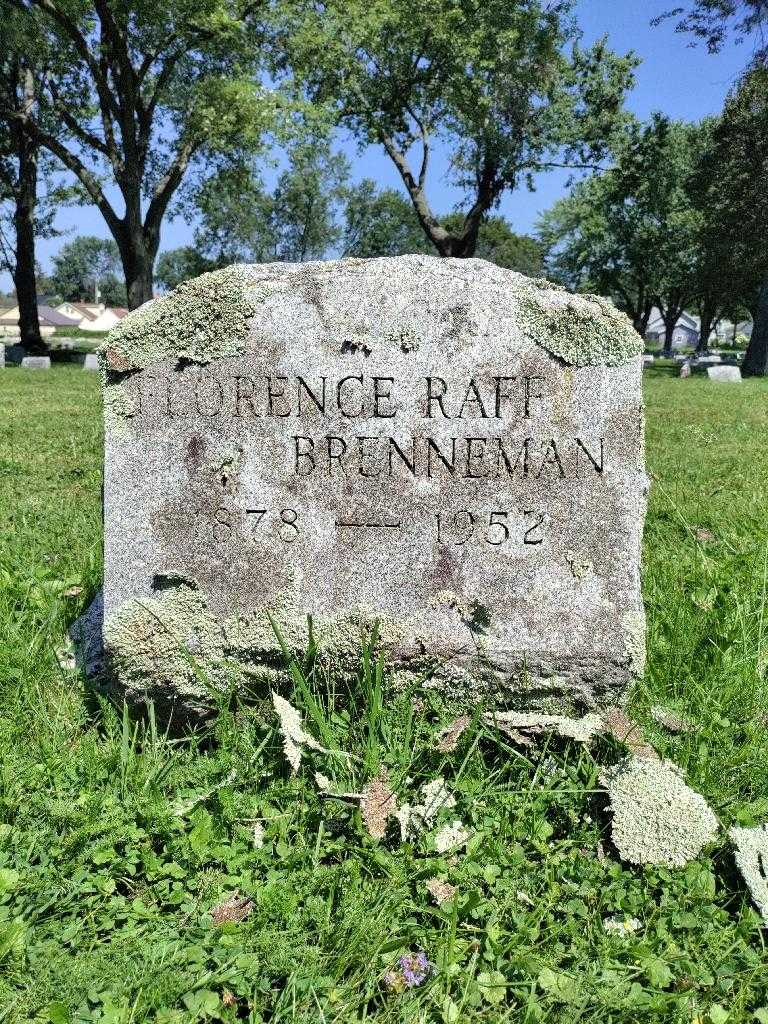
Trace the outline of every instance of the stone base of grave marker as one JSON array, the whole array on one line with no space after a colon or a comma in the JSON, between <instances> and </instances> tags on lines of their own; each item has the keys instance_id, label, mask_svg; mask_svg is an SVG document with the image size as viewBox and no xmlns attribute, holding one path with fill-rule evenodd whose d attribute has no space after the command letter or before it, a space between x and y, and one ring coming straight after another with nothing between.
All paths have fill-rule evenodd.
<instances>
[{"instance_id":1,"label":"stone base of grave marker","mask_svg":"<svg viewBox=\"0 0 768 1024\"><path fill-rule=\"evenodd\" d=\"M27 369L50 369L51 363L50 357L46 356L27 356L22 358L21 363L21 367Z\"/></svg>"},{"instance_id":2,"label":"stone base of grave marker","mask_svg":"<svg viewBox=\"0 0 768 1024\"><path fill-rule=\"evenodd\" d=\"M639 570L646 497L641 390L641 340L623 314L602 298L579 296L480 261L408 256L388 259L233 267L193 280L127 316L107 339L105 487L105 645L113 671L129 695L192 707L208 704L211 687L257 693L286 679L281 642L301 652L311 636L326 671L353 679L358 673L361 640L376 630L379 646L404 683L420 683L464 700L497 699L531 707L586 707L619 700L643 665L645 629Z\"/></svg>"},{"instance_id":3,"label":"stone base of grave marker","mask_svg":"<svg viewBox=\"0 0 768 1024\"><path fill-rule=\"evenodd\" d=\"M722 382L740 382L742 379L740 368L735 366L718 365L708 367L707 372L709 379Z\"/></svg>"}]
</instances>

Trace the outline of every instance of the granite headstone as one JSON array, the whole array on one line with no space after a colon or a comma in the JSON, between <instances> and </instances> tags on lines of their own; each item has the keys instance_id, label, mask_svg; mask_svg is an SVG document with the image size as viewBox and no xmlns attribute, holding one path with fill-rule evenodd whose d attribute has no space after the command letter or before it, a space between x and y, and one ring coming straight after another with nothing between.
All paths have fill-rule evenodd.
<instances>
[{"instance_id":1,"label":"granite headstone","mask_svg":"<svg viewBox=\"0 0 768 1024\"><path fill-rule=\"evenodd\" d=\"M100 368L97 354L90 353L85 355L83 366L84 369L90 371L98 371Z\"/></svg>"},{"instance_id":2,"label":"granite headstone","mask_svg":"<svg viewBox=\"0 0 768 1024\"><path fill-rule=\"evenodd\" d=\"M619 699L644 662L644 619L639 568L647 486L641 389L641 341L626 317L601 297L579 296L480 261L408 256L386 259L233 267L202 276L127 316L105 342L105 642L110 665L129 695L194 708L206 705L209 686L229 687L238 674L248 689L271 685L283 675L282 641L297 651L307 647L309 622L319 658L334 673L356 675L362 638L377 630L379 646L400 676L466 699L494 696L531 707L587 707Z\"/></svg>"},{"instance_id":3,"label":"granite headstone","mask_svg":"<svg viewBox=\"0 0 768 1024\"><path fill-rule=\"evenodd\" d=\"M21 363L21 367L27 369L50 369L51 365L51 361L49 356L27 356L22 358Z\"/></svg>"},{"instance_id":4,"label":"granite headstone","mask_svg":"<svg viewBox=\"0 0 768 1024\"><path fill-rule=\"evenodd\" d=\"M740 382L742 379L740 368L736 366L726 365L720 365L718 366L710 366L707 370L708 377L712 380L722 382Z\"/></svg>"}]
</instances>

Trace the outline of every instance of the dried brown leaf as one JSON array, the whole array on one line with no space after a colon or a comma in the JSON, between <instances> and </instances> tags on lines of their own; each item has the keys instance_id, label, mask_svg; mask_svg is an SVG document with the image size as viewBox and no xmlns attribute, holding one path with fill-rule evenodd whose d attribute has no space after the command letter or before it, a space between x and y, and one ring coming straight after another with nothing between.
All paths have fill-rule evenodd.
<instances>
[{"instance_id":1,"label":"dried brown leaf","mask_svg":"<svg viewBox=\"0 0 768 1024\"><path fill-rule=\"evenodd\" d=\"M495 722L496 726L498 730L512 740L516 744L523 747L531 747L535 746L535 741L529 736L503 723Z\"/></svg>"},{"instance_id":2,"label":"dried brown leaf","mask_svg":"<svg viewBox=\"0 0 768 1024\"><path fill-rule=\"evenodd\" d=\"M253 901L246 897L241 897L238 891L234 893L211 910L211 915L214 925L218 926L228 923L239 923L245 920L250 914L253 908Z\"/></svg>"},{"instance_id":3,"label":"dried brown leaf","mask_svg":"<svg viewBox=\"0 0 768 1024\"><path fill-rule=\"evenodd\" d=\"M664 728L673 733L690 733L696 731L697 727L689 720L668 709L658 706L653 706L650 712L653 719Z\"/></svg>"},{"instance_id":4,"label":"dried brown leaf","mask_svg":"<svg viewBox=\"0 0 768 1024\"><path fill-rule=\"evenodd\" d=\"M459 739L471 722L471 716L466 714L459 717L449 725L438 732L437 737L437 750L444 753L453 752L456 748Z\"/></svg>"},{"instance_id":5,"label":"dried brown leaf","mask_svg":"<svg viewBox=\"0 0 768 1024\"><path fill-rule=\"evenodd\" d=\"M386 833L386 828L389 817L397 817L397 804L395 795L390 786L386 770L382 769L377 777L367 784L362 791L360 803L362 817L369 834L376 839L383 839Z\"/></svg>"},{"instance_id":6,"label":"dried brown leaf","mask_svg":"<svg viewBox=\"0 0 768 1024\"><path fill-rule=\"evenodd\" d=\"M425 883L428 891L438 905L441 905L454 897L457 891L457 887L449 883L436 878L430 878Z\"/></svg>"},{"instance_id":7,"label":"dried brown leaf","mask_svg":"<svg viewBox=\"0 0 768 1024\"><path fill-rule=\"evenodd\" d=\"M624 710L618 707L613 707L603 712L604 731L628 748L631 753L639 757L658 760L659 756L654 747L646 741L642 728L630 719Z\"/></svg>"}]
</instances>

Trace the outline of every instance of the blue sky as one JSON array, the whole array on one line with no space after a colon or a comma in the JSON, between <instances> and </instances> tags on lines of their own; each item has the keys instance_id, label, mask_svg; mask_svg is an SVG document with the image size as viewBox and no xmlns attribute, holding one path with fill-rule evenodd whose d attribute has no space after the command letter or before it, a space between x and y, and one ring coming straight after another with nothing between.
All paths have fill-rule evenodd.
<instances>
[{"instance_id":1,"label":"blue sky","mask_svg":"<svg viewBox=\"0 0 768 1024\"><path fill-rule=\"evenodd\" d=\"M704 48L690 48L688 37L676 34L671 22L656 28L650 26L651 17L673 6L670 0L580 0L577 6L578 20L587 44L607 33L611 48L622 53L632 49L643 59L637 71L637 85L627 101L630 109L642 119L659 110L673 117L694 120L721 111L724 98L749 57L748 48L730 45L719 55L709 55ZM553 171L539 176L535 193L522 190L504 197L500 210L518 232L532 231L540 212L549 207L565 190L567 171ZM372 146L359 156L353 143L341 139L340 144L352 160L354 178L372 177L382 185L401 187L398 175L384 153ZM108 231L95 207L68 208L59 215L56 226L68 232L108 237ZM433 207L441 211L451 209L459 197L443 179L438 155L430 196ZM160 250L177 247L190 241L193 227L179 218L165 223ZM51 254L56 252L66 238L59 238L39 242L38 257L43 269L49 269ZM7 276L0 284L9 287Z\"/></svg>"}]
</instances>

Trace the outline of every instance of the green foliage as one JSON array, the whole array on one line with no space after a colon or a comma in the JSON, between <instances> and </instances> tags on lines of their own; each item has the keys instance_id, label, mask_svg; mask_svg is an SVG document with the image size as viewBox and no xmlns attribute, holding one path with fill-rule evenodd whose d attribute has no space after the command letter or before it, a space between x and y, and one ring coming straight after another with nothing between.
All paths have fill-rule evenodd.
<instances>
[{"instance_id":1,"label":"green foliage","mask_svg":"<svg viewBox=\"0 0 768 1024\"><path fill-rule=\"evenodd\" d=\"M259 147L265 133L276 128L284 113L273 91L263 86L261 73L266 46L264 26L246 2L223 0L173 0L159 4L82 3L77 0L33 0L23 4L3 3L3 9L15 8L27 19L27 34L37 39L54 58L47 66L39 113L27 119L35 143L47 150L76 178L84 198L97 206L118 246L125 274L129 305L134 308L152 297L152 272L164 216L184 179L214 158L233 158Z\"/></svg>"},{"instance_id":2,"label":"green foliage","mask_svg":"<svg viewBox=\"0 0 768 1024\"><path fill-rule=\"evenodd\" d=\"M710 126L672 122L656 114L647 125L634 124L616 150L615 163L609 170L582 181L539 220L538 234L547 252L546 264L549 275L577 290L595 291L613 298L642 333L652 305L657 304L672 323L701 294L701 267L698 257L703 222L691 181L701 147L706 144Z\"/></svg>"},{"instance_id":3,"label":"green foliage","mask_svg":"<svg viewBox=\"0 0 768 1024\"><path fill-rule=\"evenodd\" d=\"M182 740L166 735L151 714L139 722L104 699L53 654L101 579L100 426L97 376L61 367L49 372L10 369L0 376L0 397L7 412L0 452L0 510L13 527L0 551L0 1001L7 1024L185 1024L196 1021L477 1023L491 1021L606 1024L768 1020L767 958L760 921L743 892L725 845L682 870L624 867L610 850L595 763L613 756L608 746L591 753L561 740L523 751L474 721L450 755L435 750L435 731L452 716L431 691L393 692L370 637L362 639L359 680L350 693L333 691L311 653L293 652L294 690L285 695L301 710L306 730L352 758L309 751L297 777L288 774L269 702L227 707L200 735ZM763 821L768 811L766 576L768 541L763 443L766 383L752 380L725 392L702 379L685 382L685 401L670 368L646 370L651 499L645 546L644 588L649 620L649 670L634 696L633 711L663 754L679 763L727 824ZM456 858L435 854L432 829L401 844L396 824L381 844L367 836L355 803L319 798L312 771L328 775L333 789L358 791L383 764L400 801L411 800L423 781L442 776L458 802L435 825L460 818L473 836ZM422 985L398 992L384 982L401 954L424 949L435 970ZM700 726L695 734L665 735L648 714L657 702L673 707ZM243 921L215 924L212 911L236 890L253 904ZM425 881L436 876L458 887L455 896L439 908L425 891ZM642 927L624 937L607 933L603 921L637 917Z\"/></svg>"},{"instance_id":4,"label":"green foliage","mask_svg":"<svg viewBox=\"0 0 768 1024\"><path fill-rule=\"evenodd\" d=\"M193 244L161 254L158 264L157 281L167 289L209 270L238 262L307 261L337 256L363 258L427 252L434 254L434 249L422 232L411 203L395 189L378 189L370 178L351 185L349 163L343 154L333 152L327 139L305 140L289 150L289 166L278 176L274 190L269 193L251 166L242 162L228 165L203 182L188 204L188 215L199 217ZM477 256L532 276L540 276L542 269L541 248L533 238L515 235L501 216L492 216L480 225ZM442 222L451 229L462 221L461 214L448 214Z\"/></svg>"},{"instance_id":5,"label":"green foliage","mask_svg":"<svg viewBox=\"0 0 768 1024\"><path fill-rule=\"evenodd\" d=\"M654 18L652 24L657 25L673 17L679 18L675 27L676 32L692 34L697 40L704 42L711 54L720 52L727 39L732 36L738 45L753 38L756 48L755 59L765 60L766 50L764 41L765 29L768 22L768 0L689 0L689 5L679 7Z\"/></svg>"},{"instance_id":6,"label":"green foliage","mask_svg":"<svg viewBox=\"0 0 768 1024\"><path fill-rule=\"evenodd\" d=\"M452 0L331 0L318 4L306 0L290 0L281 6L278 20L293 79L310 99L333 108L341 125L351 130L362 144L381 144L396 165L426 235L442 255L468 256L474 252L480 222L507 190L532 181L534 174L555 162L572 164L592 163L604 153L606 143L627 124L621 106L637 60L631 55L621 58L610 52L603 39L588 50L579 49L570 0L547 6L539 0L473 0L459 5ZM431 208L427 195L430 147L437 137L447 146L452 181L465 192L465 218L458 233L447 232Z\"/></svg>"},{"instance_id":7,"label":"green foliage","mask_svg":"<svg viewBox=\"0 0 768 1024\"><path fill-rule=\"evenodd\" d=\"M481 222L474 256L534 278L544 277L543 249L540 242L529 236L515 234L503 216L495 215L486 218ZM458 229L462 218L461 214L453 213L442 219L442 223L451 231Z\"/></svg>"},{"instance_id":8,"label":"green foliage","mask_svg":"<svg viewBox=\"0 0 768 1024\"><path fill-rule=\"evenodd\" d=\"M340 250L344 256L363 258L393 256L410 253L423 253L434 254L434 248L425 236L418 221L411 202L397 190L391 188L377 189L376 183L371 179L366 178L356 185L349 187L345 199L343 237Z\"/></svg>"},{"instance_id":9,"label":"green foliage","mask_svg":"<svg viewBox=\"0 0 768 1024\"><path fill-rule=\"evenodd\" d=\"M76 237L65 243L53 258L53 271L50 277L51 286L63 300L93 302L97 285L101 300L107 305L126 306L126 292L124 282L120 280L120 258L118 248L114 240L85 235Z\"/></svg>"},{"instance_id":10,"label":"green foliage","mask_svg":"<svg viewBox=\"0 0 768 1024\"><path fill-rule=\"evenodd\" d=\"M722 115L714 129L712 145L702 161L698 184L707 208L711 230L719 240L719 252L714 252L713 274L726 272L732 280L737 298L752 310L755 326L745 365L753 373L768 373L768 251L763 241L768 235L768 209L765 198L768 193L768 67L757 65L749 71L728 98Z\"/></svg>"},{"instance_id":11,"label":"green foliage","mask_svg":"<svg viewBox=\"0 0 768 1024\"><path fill-rule=\"evenodd\" d=\"M194 278L215 268L216 264L203 255L195 245L181 247L161 253L157 262L155 276L158 285L163 289L168 291L172 290L185 281Z\"/></svg>"}]
</instances>

